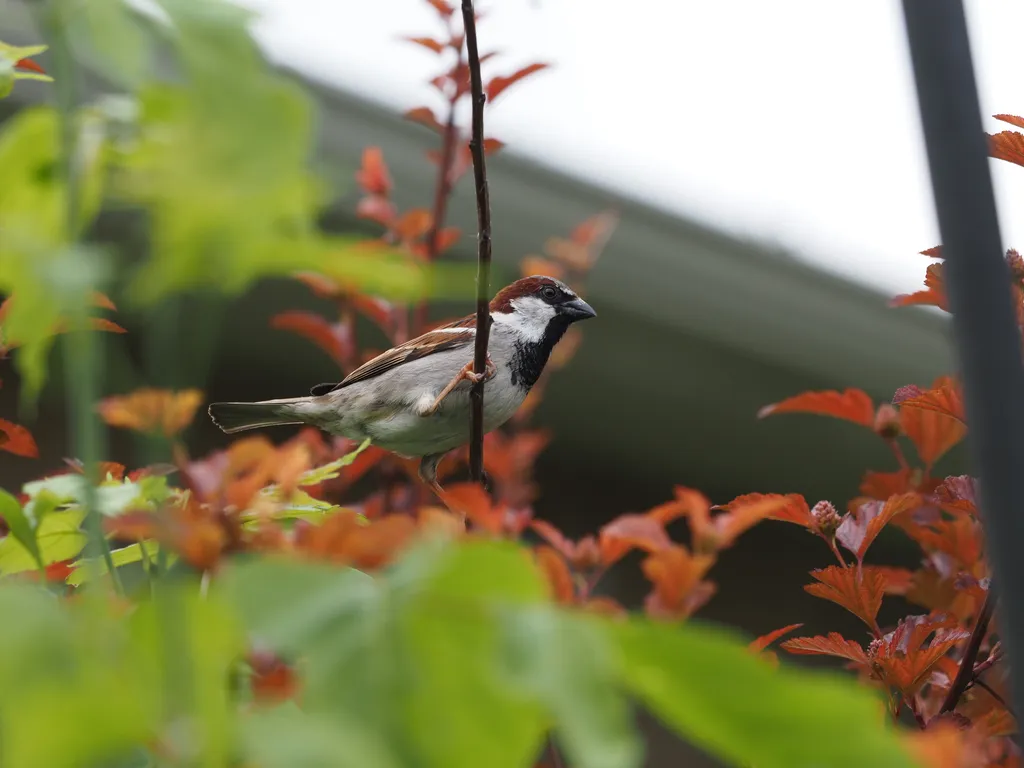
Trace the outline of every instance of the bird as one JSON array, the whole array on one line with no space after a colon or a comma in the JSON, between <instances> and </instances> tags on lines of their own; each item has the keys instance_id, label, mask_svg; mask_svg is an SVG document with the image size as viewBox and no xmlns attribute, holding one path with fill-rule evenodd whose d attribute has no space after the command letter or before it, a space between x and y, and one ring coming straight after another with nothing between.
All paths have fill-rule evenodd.
<instances>
[{"instance_id":1,"label":"bird","mask_svg":"<svg viewBox=\"0 0 1024 768\"><path fill-rule=\"evenodd\" d=\"M477 327L475 313L440 326L388 350L358 367L340 382L315 385L307 396L249 402L213 402L207 411L214 424L227 434L276 425L311 425L331 434L374 445L403 458L419 458L418 477L443 499L445 494L437 479L437 466L447 453L470 442L470 391L474 382L485 381L483 425L485 433L497 429L512 417L541 375L553 349L573 323L597 316L595 310L564 282L550 276L534 275L516 280L499 291L489 303L489 338L485 372L477 375L472 368Z\"/></svg>"}]
</instances>

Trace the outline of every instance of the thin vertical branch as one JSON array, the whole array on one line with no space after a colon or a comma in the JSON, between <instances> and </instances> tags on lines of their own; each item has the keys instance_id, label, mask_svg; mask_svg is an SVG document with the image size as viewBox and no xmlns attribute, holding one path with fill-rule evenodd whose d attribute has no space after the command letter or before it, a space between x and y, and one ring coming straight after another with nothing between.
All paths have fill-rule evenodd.
<instances>
[{"instance_id":1,"label":"thin vertical branch","mask_svg":"<svg viewBox=\"0 0 1024 768\"><path fill-rule=\"evenodd\" d=\"M486 99L483 90L473 0L463 0L462 7L471 84L472 112L472 136L470 144L474 168L478 221L478 244L476 334L474 356L474 372L482 377L486 367L490 317L488 304L490 267L492 246L489 195L486 173L484 149L484 107ZM470 468L471 480L483 483L483 423L484 383L482 379L473 385L470 393L471 407Z\"/></svg>"},{"instance_id":2,"label":"thin vertical branch","mask_svg":"<svg viewBox=\"0 0 1024 768\"><path fill-rule=\"evenodd\" d=\"M975 663L983 640L987 632L994 608L995 597L991 585L984 602L978 614L976 621L957 674L939 711L941 713L953 711L964 693L975 678Z\"/></svg>"}]
</instances>

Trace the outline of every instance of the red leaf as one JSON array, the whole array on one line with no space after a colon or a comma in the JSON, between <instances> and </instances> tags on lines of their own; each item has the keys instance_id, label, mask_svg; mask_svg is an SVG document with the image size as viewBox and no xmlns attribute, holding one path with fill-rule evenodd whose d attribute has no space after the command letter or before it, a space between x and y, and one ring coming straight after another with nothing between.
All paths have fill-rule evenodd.
<instances>
[{"instance_id":1,"label":"red leaf","mask_svg":"<svg viewBox=\"0 0 1024 768\"><path fill-rule=\"evenodd\" d=\"M554 526L546 521L535 519L530 522L531 528L566 559L571 559L575 553L575 545Z\"/></svg>"},{"instance_id":2,"label":"red leaf","mask_svg":"<svg viewBox=\"0 0 1024 768\"><path fill-rule=\"evenodd\" d=\"M934 411L966 423L962 398L958 387L946 384L936 389L924 391L913 385L902 388L896 392L893 398L893 404L899 405L903 408L915 408Z\"/></svg>"},{"instance_id":3,"label":"red leaf","mask_svg":"<svg viewBox=\"0 0 1024 768\"><path fill-rule=\"evenodd\" d=\"M0 445L0 449L17 455L29 458L38 458L39 454L37 446L31 433L24 427L0 418L0 433L4 437Z\"/></svg>"},{"instance_id":4,"label":"red leaf","mask_svg":"<svg viewBox=\"0 0 1024 768\"><path fill-rule=\"evenodd\" d=\"M875 501L860 505L855 511L845 516L836 533L836 537L843 545L857 556L858 561L862 561L868 548L885 526L896 516L921 506L923 500L916 492L890 497L886 502Z\"/></svg>"},{"instance_id":5,"label":"red leaf","mask_svg":"<svg viewBox=\"0 0 1024 768\"><path fill-rule=\"evenodd\" d=\"M949 312L944 282L944 275L943 264L933 263L926 268L925 282L926 289L910 294L897 295L890 300L889 304L894 307L914 305L924 305L935 306Z\"/></svg>"},{"instance_id":6,"label":"red leaf","mask_svg":"<svg viewBox=\"0 0 1024 768\"><path fill-rule=\"evenodd\" d=\"M404 40L419 45L437 54L441 54L445 50L446 46L443 42L427 37L405 37Z\"/></svg>"},{"instance_id":7,"label":"red leaf","mask_svg":"<svg viewBox=\"0 0 1024 768\"><path fill-rule=\"evenodd\" d=\"M940 405L960 409L959 417L928 407L914 406L920 400L920 396L904 400L900 412L901 429L914 443L922 462L929 468L944 454L963 439L966 433L966 426L962 418L962 403L953 381L947 377L940 377L933 385L933 389L923 395L945 390ZM927 398L929 403L936 399L933 397Z\"/></svg>"},{"instance_id":8,"label":"red leaf","mask_svg":"<svg viewBox=\"0 0 1024 768\"><path fill-rule=\"evenodd\" d=\"M357 294L349 298L359 312L370 319L382 329L389 334L393 323L394 308L391 303L381 298L361 294Z\"/></svg>"},{"instance_id":9,"label":"red leaf","mask_svg":"<svg viewBox=\"0 0 1024 768\"><path fill-rule=\"evenodd\" d=\"M397 214L395 207L387 198L379 195L371 195L361 199L357 205L356 213L359 217L375 221L383 226L390 228Z\"/></svg>"},{"instance_id":10,"label":"red leaf","mask_svg":"<svg viewBox=\"0 0 1024 768\"><path fill-rule=\"evenodd\" d=\"M401 217L395 225L395 230L401 240L408 241L421 237L429 231L432 221L432 214L425 208L416 208L408 211Z\"/></svg>"},{"instance_id":11,"label":"red leaf","mask_svg":"<svg viewBox=\"0 0 1024 768\"><path fill-rule=\"evenodd\" d=\"M485 155L490 155L496 152L505 146L505 143L495 138L485 138L483 144L484 151Z\"/></svg>"},{"instance_id":12,"label":"red leaf","mask_svg":"<svg viewBox=\"0 0 1024 768\"><path fill-rule=\"evenodd\" d=\"M94 306L112 311L116 311L116 306L110 298L104 294L98 291L92 291L91 296L91 300Z\"/></svg>"},{"instance_id":13,"label":"red leaf","mask_svg":"<svg viewBox=\"0 0 1024 768\"><path fill-rule=\"evenodd\" d=\"M127 333L126 329L111 321L101 318L90 318L89 322L90 328L94 330L111 332L116 333Z\"/></svg>"},{"instance_id":14,"label":"red leaf","mask_svg":"<svg viewBox=\"0 0 1024 768\"><path fill-rule=\"evenodd\" d=\"M563 604L571 604L575 602L575 591L572 575L562 556L552 547L545 545L541 545L535 549L535 557L539 566L544 573L551 591L552 598L557 602Z\"/></svg>"},{"instance_id":15,"label":"red leaf","mask_svg":"<svg viewBox=\"0 0 1024 768\"><path fill-rule=\"evenodd\" d=\"M816 522L803 496L799 494L764 494L754 493L740 496L733 500L727 507L770 499L785 500L787 503L781 505L767 517L771 520L789 522L814 530Z\"/></svg>"},{"instance_id":16,"label":"red leaf","mask_svg":"<svg viewBox=\"0 0 1024 768\"><path fill-rule=\"evenodd\" d=\"M272 328L294 332L312 341L329 355L336 364L342 366L347 356L351 351L352 339L348 328L342 324L332 324L314 313L299 311L287 311L275 315L269 324Z\"/></svg>"},{"instance_id":17,"label":"red leaf","mask_svg":"<svg viewBox=\"0 0 1024 768\"><path fill-rule=\"evenodd\" d=\"M456 227L445 227L438 233L437 248L438 253L442 253L452 247L459 239L461 235L460 229Z\"/></svg>"},{"instance_id":18,"label":"red leaf","mask_svg":"<svg viewBox=\"0 0 1024 768\"><path fill-rule=\"evenodd\" d=\"M781 637L803 626L803 623L796 623L772 631L757 638L748 645L748 648L753 651L760 651L764 649Z\"/></svg>"},{"instance_id":19,"label":"red leaf","mask_svg":"<svg viewBox=\"0 0 1024 768\"><path fill-rule=\"evenodd\" d=\"M454 11L453 7L445 0L426 0L445 20L452 15Z\"/></svg>"},{"instance_id":20,"label":"red leaf","mask_svg":"<svg viewBox=\"0 0 1024 768\"><path fill-rule=\"evenodd\" d=\"M920 252L920 254L933 258L941 259L944 258L941 244L933 247L926 249Z\"/></svg>"},{"instance_id":21,"label":"red leaf","mask_svg":"<svg viewBox=\"0 0 1024 768\"><path fill-rule=\"evenodd\" d=\"M44 69L39 64L32 60L27 58L23 58L16 61L14 65L15 69L29 70L41 74L46 74Z\"/></svg>"},{"instance_id":22,"label":"red leaf","mask_svg":"<svg viewBox=\"0 0 1024 768\"><path fill-rule=\"evenodd\" d=\"M1017 116L1006 114L998 114L993 116L994 118L1013 125L1020 128L1024 128L1024 118Z\"/></svg>"},{"instance_id":23,"label":"red leaf","mask_svg":"<svg viewBox=\"0 0 1024 768\"><path fill-rule=\"evenodd\" d=\"M875 419L875 409L871 399L865 392L859 389L848 389L843 392L829 391L806 392L787 399L778 403L766 406L759 411L758 417L763 418L769 415L780 413L809 413L828 416L851 421L873 430Z\"/></svg>"},{"instance_id":24,"label":"red leaf","mask_svg":"<svg viewBox=\"0 0 1024 768\"><path fill-rule=\"evenodd\" d=\"M885 589L884 577L876 571L851 567L830 566L824 569L811 571L811 576L820 582L803 587L810 594L834 602L846 609L866 623L869 627L873 627L881 604Z\"/></svg>"},{"instance_id":25,"label":"red leaf","mask_svg":"<svg viewBox=\"0 0 1024 768\"><path fill-rule=\"evenodd\" d=\"M444 489L444 496L443 500L449 508L462 512L466 518L482 529L490 533L500 533L502 529L502 518L501 511L493 505L487 492L477 483L467 482L450 485Z\"/></svg>"},{"instance_id":26,"label":"red leaf","mask_svg":"<svg viewBox=\"0 0 1024 768\"><path fill-rule=\"evenodd\" d=\"M968 475L947 477L934 491L935 499L942 508L951 512L962 512L977 518L977 510L976 481Z\"/></svg>"},{"instance_id":27,"label":"red leaf","mask_svg":"<svg viewBox=\"0 0 1024 768\"><path fill-rule=\"evenodd\" d=\"M989 155L994 158L1024 166L1024 135L1016 131L1003 131L994 135L988 134L989 142Z\"/></svg>"},{"instance_id":28,"label":"red leaf","mask_svg":"<svg viewBox=\"0 0 1024 768\"><path fill-rule=\"evenodd\" d=\"M638 548L652 553L669 548L672 544L661 523L649 516L636 514L625 514L613 520L601 528L599 536L599 544L603 561L606 566L614 563L634 548Z\"/></svg>"},{"instance_id":29,"label":"red leaf","mask_svg":"<svg viewBox=\"0 0 1024 768\"><path fill-rule=\"evenodd\" d=\"M910 469L902 469L891 473L875 472L866 472L861 482L859 489L861 494L877 500L885 500L895 494L905 493L912 489Z\"/></svg>"},{"instance_id":30,"label":"red leaf","mask_svg":"<svg viewBox=\"0 0 1024 768\"><path fill-rule=\"evenodd\" d=\"M683 618L690 615L708 600L714 592L714 584L701 580L716 560L712 555L693 555L682 546L672 545L649 556L642 564L643 573L655 587L645 602L646 609L651 615L667 618Z\"/></svg>"},{"instance_id":31,"label":"red leaf","mask_svg":"<svg viewBox=\"0 0 1024 768\"><path fill-rule=\"evenodd\" d=\"M422 106L409 110L404 113L404 117L414 122L417 122L430 128L438 132L444 131L444 126L439 122L434 113L429 107Z\"/></svg>"},{"instance_id":32,"label":"red leaf","mask_svg":"<svg viewBox=\"0 0 1024 768\"><path fill-rule=\"evenodd\" d=\"M520 69L508 76L497 76L490 80L486 87L487 100L492 102L503 92L512 85L530 75L549 67L549 64L543 63L535 63Z\"/></svg>"},{"instance_id":33,"label":"red leaf","mask_svg":"<svg viewBox=\"0 0 1024 768\"><path fill-rule=\"evenodd\" d=\"M870 667L868 658L862 647L854 641L845 639L838 633L832 632L825 636L817 636L791 639L783 642L780 647L791 653L801 655L826 655L846 659L864 667Z\"/></svg>"},{"instance_id":34,"label":"red leaf","mask_svg":"<svg viewBox=\"0 0 1024 768\"><path fill-rule=\"evenodd\" d=\"M375 146L365 147L363 152L361 169L356 173L356 180L367 194L386 196L390 193L392 186L391 178L380 148Z\"/></svg>"}]
</instances>

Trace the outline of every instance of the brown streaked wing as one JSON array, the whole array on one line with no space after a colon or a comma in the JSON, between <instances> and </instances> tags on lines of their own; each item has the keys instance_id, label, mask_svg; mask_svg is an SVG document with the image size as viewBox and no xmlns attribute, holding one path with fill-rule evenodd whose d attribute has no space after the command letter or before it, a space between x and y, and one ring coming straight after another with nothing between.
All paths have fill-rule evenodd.
<instances>
[{"instance_id":1,"label":"brown streaked wing","mask_svg":"<svg viewBox=\"0 0 1024 768\"><path fill-rule=\"evenodd\" d=\"M395 347L368 361L348 375L342 382L328 390L322 385L313 389L319 389L321 394L378 376L400 364L419 359L429 354L459 348L473 343L475 336L473 315L459 320L446 324ZM465 328L460 332L444 330L449 328Z\"/></svg>"}]
</instances>

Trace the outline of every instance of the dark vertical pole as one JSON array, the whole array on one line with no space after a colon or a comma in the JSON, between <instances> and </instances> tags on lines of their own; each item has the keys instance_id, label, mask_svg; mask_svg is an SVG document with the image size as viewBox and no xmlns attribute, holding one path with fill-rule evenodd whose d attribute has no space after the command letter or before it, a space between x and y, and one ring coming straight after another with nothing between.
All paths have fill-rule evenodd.
<instances>
[{"instance_id":1,"label":"dark vertical pole","mask_svg":"<svg viewBox=\"0 0 1024 768\"><path fill-rule=\"evenodd\" d=\"M987 140L984 134L962 0L902 0L946 268L947 286L963 381L966 411L970 427L968 441L979 482L993 582L998 586L1000 628L1011 666L1013 696L1016 712L1024 712L1024 496L1024 369L1019 332L1012 302L1009 270L1004 258L988 162Z\"/></svg>"}]
</instances>

